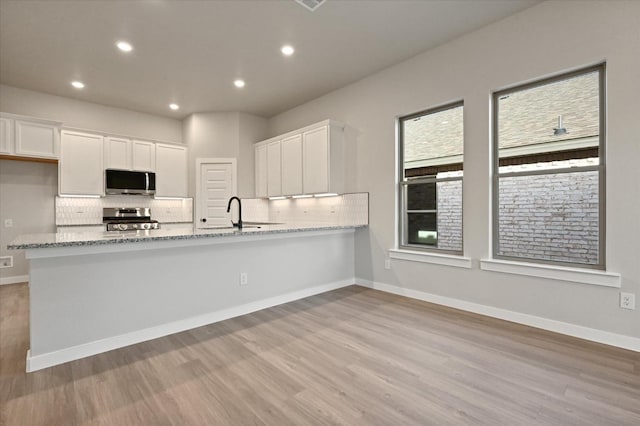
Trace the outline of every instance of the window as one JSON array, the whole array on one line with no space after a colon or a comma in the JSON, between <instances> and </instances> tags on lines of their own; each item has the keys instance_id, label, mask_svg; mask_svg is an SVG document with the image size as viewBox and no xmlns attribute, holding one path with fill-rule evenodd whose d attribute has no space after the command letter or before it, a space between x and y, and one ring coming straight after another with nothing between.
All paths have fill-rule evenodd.
<instances>
[{"instance_id":1,"label":"window","mask_svg":"<svg viewBox=\"0 0 640 426\"><path fill-rule=\"evenodd\" d=\"M604 183L605 173L604 148L604 64L557 77L494 93L493 134L494 140L493 245L494 257L498 258L604 269Z\"/></svg>"},{"instance_id":2,"label":"window","mask_svg":"<svg viewBox=\"0 0 640 426\"><path fill-rule=\"evenodd\" d=\"M462 254L462 191L463 165L463 107L462 102L437 108L399 118L400 204L399 208L400 222L400 246L406 248L439 250L458 254Z\"/></svg>"}]
</instances>

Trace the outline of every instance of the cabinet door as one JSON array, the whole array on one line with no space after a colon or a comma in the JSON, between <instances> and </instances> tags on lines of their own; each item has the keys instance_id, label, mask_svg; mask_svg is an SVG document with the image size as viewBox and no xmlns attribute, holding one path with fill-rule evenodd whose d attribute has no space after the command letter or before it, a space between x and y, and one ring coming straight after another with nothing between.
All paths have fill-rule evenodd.
<instances>
[{"instance_id":1,"label":"cabinet door","mask_svg":"<svg viewBox=\"0 0 640 426\"><path fill-rule=\"evenodd\" d=\"M327 125L319 128L303 133L303 189L306 194L324 193L329 191L329 150L328 129Z\"/></svg>"},{"instance_id":2,"label":"cabinet door","mask_svg":"<svg viewBox=\"0 0 640 426\"><path fill-rule=\"evenodd\" d=\"M62 136L61 156L59 164L60 194L69 195L102 195L104 191L103 137L98 135L63 131Z\"/></svg>"},{"instance_id":3,"label":"cabinet door","mask_svg":"<svg viewBox=\"0 0 640 426\"><path fill-rule=\"evenodd\" d=\"M261 197L267 197L267 145L263 144L255 147L255 194L256 198Z\"/></svg>"},{"instance_id":4,"label":"cabinet door","mask_svg":"<svg viewBox=\"0 0 640 426\"><path fill-rule=\"evenodd\" d=\"M179 197L187 197L187 151L185 147L171 145L157 144L156 147L156 196Z\"/></svg>"},{"instance_id":5,"label":"cabinet door","mask_svg":"<svg viewBox=\"0 0 640 426\"><path fill-rule=\"evenodd\" d=\"M272 142L267 145L267 196L278 196L282 195L282 186L281 163L281 144L280 140L275 142Z\"/></svg>"},{"instance_id":6,"label":"cabinet door","mask_svg":"<svg viewBox=\"0 0 640 426\"><path fill-rule=\"evenodd\" d=\"M132 159L132 169L138 171L148 171L155 172L155 144L151 142L133 140Z\"/></svg>"},{"instance_id":7,"label":"cabinet door","mask_svg":"<svg viewBox=\"0 0 640 426\"><path fill-rule=\"evenodd\" d=\"M302 163L302 135L300 134L282 140L281 144L282 156L282 195L293 195L302 194L303 190Z\"/></svg>"},{"instance_id":8,"label":"cabinet door","mask_svg":"<svg viewBox=\"0 0 640 426\"><path fill-rule=\"evenodd\" d=\"M58 158L59 148L59 128L48 124L19 120L15 120L15 154L25 156L49 158Z\"/></svg>"},{"instance_id":9,"label":"cabinet door","mask_svg":"<svg viewBox=\"0 0 640 426\"><path fill-rule=\"evenodd\" d=\"M0 117L0 153L5 154L12 154L13 148L12 120L4 117Z\"/></svg>"},{"instance_id":10,"label":"cabinet door","mask_svg":"<svg viewBox=\"0 0 640 426\"><path fill-rule=\"evenodd\" d=\"M132 169L132 155L131 140L113 137L109 137L104 140L105 148L105 158L106 168L113 169L123 169L128 170Z\"/></svg>"}]
</instances>

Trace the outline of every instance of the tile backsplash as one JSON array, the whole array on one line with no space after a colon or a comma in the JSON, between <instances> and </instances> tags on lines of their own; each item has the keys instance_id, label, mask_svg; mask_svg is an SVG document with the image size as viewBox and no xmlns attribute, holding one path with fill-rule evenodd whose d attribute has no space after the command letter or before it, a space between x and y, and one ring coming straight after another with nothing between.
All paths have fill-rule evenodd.
<instances>
[{"instance_id":1,"label":"tile backsplash","mask_svg":"<svg viewBox=\"0 0 640 426\"><path fill-rule=\"evenodd\" d=\"M258 199L242 199L243 220L259 222L334 224L341 225L368 225L368 215L369 193L355 193L329 197L276 200ZM101 198L55 197L56 226L85 225L95 225L102 224L102 209L106 207L150 207L152 218L162 223L171 223L192 222L193 212L193 198L175 199L157 199L141 196L108 196Z\"/></svg>"},{"instance_id":2,"label":"tile backsplash","mask_svg":"<svg viewBox=\"0 0 640 426\"><path fill-rule=\"evenodd\" d=\"M265 221L283 223L308 223L350 225L368 225L368 193L354 193L330 197L314 198L306 198L278 200L267 200L261 199L243 200L243 219L247 221ZM251 209L245 213L245 205L252 205Z\"/></svg>"},{"instance_id":3,"label":"tile backsplash","mask_svg":"<svg viewBox=\"0 0 640 426\"><path fill-rule=\"evenodd\" d=\"M193 198L173 199L156 199L148 197L131 195L131 196L124 195L122 196L108 196L101 198L90 198L56 197L55 202L55 214L57 226L102 224L102 209L106 207L150 207L152 218L162 223L192 222Z\"/></svg>"},{"instance_id":4,"label":"tile backsplash","mask_svg":"<svg viewBox=\"0 0 640 426\"><path fill-rule=\"evenodd\" d=\"M269 200L265 199L242 199L243 219L244 221L261 222L269 222ZM234 216L234 220L236 219Z\"/></svg>"}]
</instances>

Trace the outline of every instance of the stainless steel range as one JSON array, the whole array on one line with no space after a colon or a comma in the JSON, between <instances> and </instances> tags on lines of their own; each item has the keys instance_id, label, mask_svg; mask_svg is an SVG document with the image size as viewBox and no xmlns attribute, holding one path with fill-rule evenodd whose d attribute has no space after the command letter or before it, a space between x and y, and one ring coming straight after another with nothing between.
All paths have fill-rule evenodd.
<instances>
[{"instance_id":1,"label":"stainless steel range","mask_svg":"<svg viewBox=\"0 0 640 426\"><path fill-rule=\"evenodd\" d=\"M159 229L160 225L157 220L151 220L151 212L149 208L103 208L103 223L105 223L108 231L148 230L153 229Z\"/></svg>"}]
</instances>

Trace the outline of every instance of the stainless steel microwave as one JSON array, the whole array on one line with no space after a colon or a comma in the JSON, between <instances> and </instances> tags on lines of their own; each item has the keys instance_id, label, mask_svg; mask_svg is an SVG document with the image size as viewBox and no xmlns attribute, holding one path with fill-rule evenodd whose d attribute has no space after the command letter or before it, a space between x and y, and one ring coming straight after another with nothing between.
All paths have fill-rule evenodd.
<instances>
[{"instance_id":1,"label":"stainless steel microwave","mask_svg":"<svg viewBox=\"0 0 640 426\"><path fill-rule=\"evenodd\" d=\"M156 177L154 172L133 171L112 169L105 169L105 193L109 195L123 194L138 195L154 195L156 188Z\"/></svg>"}]
</instances>

